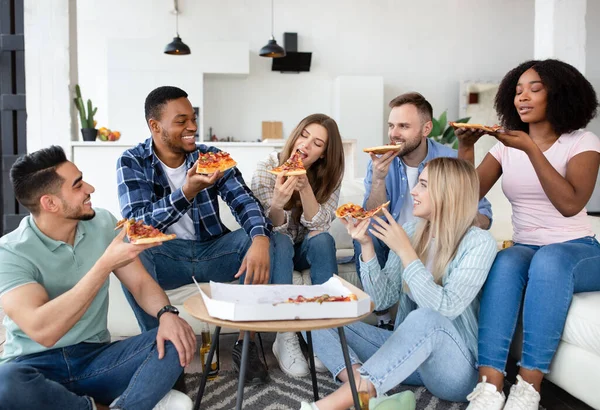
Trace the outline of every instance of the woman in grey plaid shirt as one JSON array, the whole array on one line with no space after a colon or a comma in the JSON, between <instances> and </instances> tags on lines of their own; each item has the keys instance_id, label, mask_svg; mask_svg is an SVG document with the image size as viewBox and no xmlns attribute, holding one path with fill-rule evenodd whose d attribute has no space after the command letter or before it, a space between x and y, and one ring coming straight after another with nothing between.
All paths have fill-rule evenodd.
<instances>
[{"instance_id":1,"label":"woman in grey plaid shirt","mask_svg":"<svg viewBox=\"0 0 600 410\"><path fill-rule=\"evenodd\" d=\"M339 199L341 182L344 170L344 156L341 137L336 122L331 118L323 114L312 114L302 120L292 132L282 152L275 152L259 163L252 179L251 188L265 209L265 213L273 222L274 231L286 234L291 238L289 252L294 255L289 261L289 269L302 270L310 268L312 284L322 284L338 272L334 239L328 232L331 222L334 218ZM279 333L273 345L273 351L283 372L293 376L304 376L309 374L309 367L302 353L295 333ZM307 174L287 177L283 174L276 176L267 171L281 165L295 152L300 152ZM327 371L317 359L316 370Z\"/></svg>"}]
</instances>

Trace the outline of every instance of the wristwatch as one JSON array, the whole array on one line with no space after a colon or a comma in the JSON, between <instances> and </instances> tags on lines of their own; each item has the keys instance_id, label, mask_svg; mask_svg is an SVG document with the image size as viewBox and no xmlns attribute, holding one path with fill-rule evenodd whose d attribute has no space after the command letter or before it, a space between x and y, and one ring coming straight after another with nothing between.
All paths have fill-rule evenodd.
<instances>
[{"instance_id":1,"label":"wristwatch","mask_svg":"<svg viewBox=\"0 0 600 410\"><path fill-rule=\"evenodd\" d=\"M162 310L161 308L157 314L157 320L160 320L160 318L163 314L167 312L177 314L175 315L179 315L179 310L175 307L171 305L167 305L162 308Z\"/></svg>"}]
</instances>

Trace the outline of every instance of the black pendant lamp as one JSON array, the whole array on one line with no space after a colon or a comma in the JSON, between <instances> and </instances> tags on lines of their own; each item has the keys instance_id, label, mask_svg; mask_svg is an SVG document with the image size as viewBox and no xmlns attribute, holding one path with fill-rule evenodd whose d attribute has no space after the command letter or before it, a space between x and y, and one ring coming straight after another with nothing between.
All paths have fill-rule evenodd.
<instances>
[{"instance_id":1,"label":"black pendant lamp","mask_svg":"<svg viewBox=\"0 0 600 410\"><path fill-rule=\"evenodd\" d=\"M187 55L191 54L191 50L181 39L178 32L178 17L179 13L177 0L174 0L175 11L176 19L176 37L174 37L172 42L171 42L165 47L164 52L165 54L174 55Z\"/></svg>"},{"instance_id":2,"label":"black pendant lamp","mask_svg":"<svg viewBox=\"0 0 600 410\"><path fill-rule=\"evenodd\" d=\"M274 37L273 32L273 0L271 0L271 36L268 42L265 46L260 49L259 55L263 57L275 58L286 57L286 51L282 47L278 45Z\"/></svg>"}]
</instances>

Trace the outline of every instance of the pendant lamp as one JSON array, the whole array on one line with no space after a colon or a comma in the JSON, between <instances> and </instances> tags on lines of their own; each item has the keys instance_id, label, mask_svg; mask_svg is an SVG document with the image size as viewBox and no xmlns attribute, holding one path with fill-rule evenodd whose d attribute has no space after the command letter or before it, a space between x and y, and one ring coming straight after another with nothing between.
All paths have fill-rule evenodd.
<instances>
[{"instance_id":1,"label":"pendant lamp","mask_svg":"<svg viewBox=\"0 0 600 410\"><path fill-rule=\"evenodd\" d=\"M273 21L273 0L271 0L271 36L268 42L265 46L260 49L259 55L263 57L275 58L286 57L286 52L282 47L278 45L274 37L273 32L274 32L273 27L274 26Z\"/></svg>"},{"instance_id":2,"label":"pendant lamp","mask_svg":"<svg viewBox=\"0 0 600 410\"><path fill-rule=\"evenodd\" d=\"M178 5L178 1L174 0L175 13L176 19L176 37L174 37L172 42L171 42L165 47L164 52L165 54L174 55L187 55L191 54L191 50L182 40L179 35L178 30L178 18L179 12Z\"/></svg>"}]
</instances>

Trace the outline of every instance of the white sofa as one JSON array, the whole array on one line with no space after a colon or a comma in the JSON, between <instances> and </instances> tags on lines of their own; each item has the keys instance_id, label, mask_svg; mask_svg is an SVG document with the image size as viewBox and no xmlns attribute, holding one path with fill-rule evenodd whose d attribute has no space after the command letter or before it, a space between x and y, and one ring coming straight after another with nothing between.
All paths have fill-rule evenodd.
<instances>
[{"instance_id":1,"label":"white sofa","mask_svg":"<svg viewBox=\"0 0 600 410\"><path fill-rule=\"evenodd\" d=\"M562 339L552 365L548 379L568 392L596 409L600 409L600 292L575 295L568 316ZM131 336L139 333L139 329L133 313L124 296L119 282L111 274L108 325L113 337ZM196 285L188 285L181 288L167 292L172 304L179 308L182 316L191 323L197 333L200 333L199 321L189 316L183 307L183 302L189 297L197 293ZM339 221L334 221L330 232L335 239L339 257L349 256L353 254L352 241ZM345 180L342 186L340 204L348 202L362 203L364 189L361 180ZM508 239L512 236L510 219L505 220L510 213L504 209L494 215L501 215L495 219L492 232L498 241ZM354 263L339 265L339 275L353 284L359 285ZM224 223L231 229L237 229L238 225L226 206L221 204L221 215ZM295 284L311 283L308 271L294 273ZM596 217L591 219L596 233L600 234L600 218Z\"/></svg>"}]
</instances>

